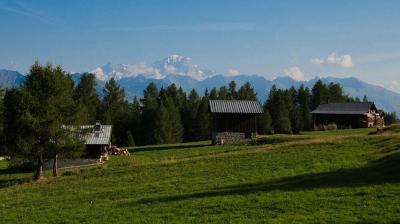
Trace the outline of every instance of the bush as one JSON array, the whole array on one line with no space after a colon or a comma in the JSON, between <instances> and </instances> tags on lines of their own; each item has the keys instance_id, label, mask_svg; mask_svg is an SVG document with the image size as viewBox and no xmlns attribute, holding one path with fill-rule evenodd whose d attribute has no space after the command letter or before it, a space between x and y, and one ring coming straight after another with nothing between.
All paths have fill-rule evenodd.
<instances>
[{"instance_id":1,"label":"bush","mask_svg":"<svg viewBox=\"0 0 400 224\"><path fill-rule=\"evenodd\" d=\"M291 134L292 132L291 123L289 119L290 118L285 117L281 117L283 118L279 119L279 122L277 126L278 126L276 132L278 133Z\"/></svg>"},{"instance_id":2,"label":"bush","mask_svg":"<svg viewBox=\"0 0 400 224\"><path fill-rule=\"evenodd\" d=\"M16 157L12 157L8 159L7 158L8 166L8 170L18 172L16 171L25 172L31 172L34 166L35 165L31 162L25 159Z\"/></svg>"},{"instance_id":3,"label":"bush","mask_svg":"<svg viewBox=\"0 0 400 224\"><path fill-rule=\"evenodd\" d=\"M124 146L128 147L129 146L135 146L135 142L131 131L127 130L129 131L126 131L125 141Z\"/></svg>"},{"instance_id":4,"label":"bush","mask_svg":"<svg viewBox=\"0 0 400 224\"><path fill-rule=\"evenodd\" d=\"M257 119L257 129L259 134L271 134L273 133L273 129L272 124L271 117L268 111L265 112L265 113L258 116Z\"/></svg>"},{"instance_id":5,"label":"bush","mask_svg":"<svg viewBox=\"0 0 400 224\"><path fill-rule=\"evenodd\" d=\"M398 120L397 116L395 112L391 113L384 114L385 125L390 125L397 122Z\"/></svg>"}]
</instances>

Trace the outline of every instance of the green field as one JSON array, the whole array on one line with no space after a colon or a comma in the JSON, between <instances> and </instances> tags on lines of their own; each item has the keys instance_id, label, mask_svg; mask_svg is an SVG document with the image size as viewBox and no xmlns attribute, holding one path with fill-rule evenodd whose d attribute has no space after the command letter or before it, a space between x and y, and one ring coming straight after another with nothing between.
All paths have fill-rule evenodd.
<instances>
[{"instance_id":1,"label":"green field","mask_svg":"<svg viewBox=\"0 0 400 224\"><path fill-rule=\"evenodd\" d=\"M31 177L31 173L8 173L5 169L5 162L0 160L0 223L186 223L190 222L245 223L254 222L281 223L324 223L328 222L343 223L353 222L370 223L381 223L400 222L400 133L394 129L378 134L369 134L373 129L343 130L337 131L305 133L298 135L282 135L264 136L256 142L245 144L218 146L210 146L208 141L182 144L139 147L131 149L132 154L128 157L112 157L105 165L84 170L62 171L66 175L56 178L49 178L39 183L26 182Z\"/></svg>"}]
</instances>

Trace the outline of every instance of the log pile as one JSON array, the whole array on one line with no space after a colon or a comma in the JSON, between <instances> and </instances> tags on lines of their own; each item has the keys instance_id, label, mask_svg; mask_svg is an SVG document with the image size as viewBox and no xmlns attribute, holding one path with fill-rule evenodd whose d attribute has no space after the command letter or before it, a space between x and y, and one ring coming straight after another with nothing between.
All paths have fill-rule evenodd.
<instances>
[{"instance_id":1,"label":"log pile","mask_svg":"<svg viewBox=\"0 0 400 224\"><path fill-rule=\"evenodd\" d=\"M115 146L110 146L112 147L108 148L108 153L111 155L129 156L130 154L128 150L124 148L119 148Z\"/></svg>"}]
</instances>

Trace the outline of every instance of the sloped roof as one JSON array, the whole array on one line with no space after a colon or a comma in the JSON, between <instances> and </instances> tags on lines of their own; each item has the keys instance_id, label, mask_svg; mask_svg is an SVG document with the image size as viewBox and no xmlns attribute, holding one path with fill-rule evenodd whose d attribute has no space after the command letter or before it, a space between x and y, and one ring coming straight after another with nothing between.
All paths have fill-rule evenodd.
<instances>
[{"instance_id":1,"label":"sloped roof","mask_svg":"<svg viewBox=\"0 0 400 224\"><path fill-rule=\"evenodd\" d=\"M345 103L334 103L322 104L317 107L316 110L312 111L311 114L357 114L359 115L367 113L371 109L377 110L373 102L347 102Z\"/></svg>"},{"instance_id":2,"label":"sloped roof","mask_svg":"<svg viewBox=\"0 0 400 224\"><path fill-rule=\"evenodd\" d=\"M263 113L263 109L259 103L258 101L240 100L211 100L209 101L210 111L212 113L228 113L249 114L259 114Z\"/></svg>"},{"instance_id":3,"label":"sloped roof","mask_svg":"<svg viewBox=\"0 0 400 224\"><path fill-rule=\"evenodd\" d=\"M85 143L87 145L105 145L109 144L111 140L112 126L113 125L101 125L100 127L100 131L95 131L94 129L94 125L84 125L80 126L81 130L90 129L92 129L93 130L89 132L84 135Z\"/></svg>"}]
</instances>

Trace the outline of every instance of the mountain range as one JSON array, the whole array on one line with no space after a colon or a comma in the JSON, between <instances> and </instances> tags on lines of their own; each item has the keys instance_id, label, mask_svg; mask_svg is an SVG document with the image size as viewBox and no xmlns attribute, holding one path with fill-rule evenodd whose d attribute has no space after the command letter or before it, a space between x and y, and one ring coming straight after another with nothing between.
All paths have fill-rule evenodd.
<instances>
[{"instance_id":1,"label":"mountain range","mask_svg":"<svg viewBox=\"0 0 400 224\"><path fill-rule=\"evenodd\" d=\"M273 84L284 89L293 86L298 87L302 84L311 88L318 79L321 79L325 83L335 82L341 84L345 91L348 95L362 99L365 94L370 100L375 102L378 108L382 108L386 111L400 113L400 94L387 89L383 87L367 83L354 77L344 78L325 77L325 78L316 78L306 81L298 81L288 76L284 76L271 80L259 75L249 75L243 74L234 76L219 74L212 70L203 68L193 63L191 58L178 55L171 55L166 58L148 65L144 63L130 65L124 64L113 64L109 63L103 66L95 68L91 71L96 77L98 81L98 90L101 95L101 90L107 80L114 78L124 88L128 99L132 99L135 96L142 96L144 90L149 83L153 82L160 88L165 87L173 83L181 87L187 92L195 88L201 95L207 89L209 90L214 87L218 88L224 85L228 85L230 81L234 80L239 88L243 83L250 82L257 93L260 100L265 101L268 93ZM0 69L0 85L8 88L20 85L24 81L25 76L17 71L3 70ZM74 81L78 82L82 73L75 73L71 75Z\"/></svg>"}]
</instances>

